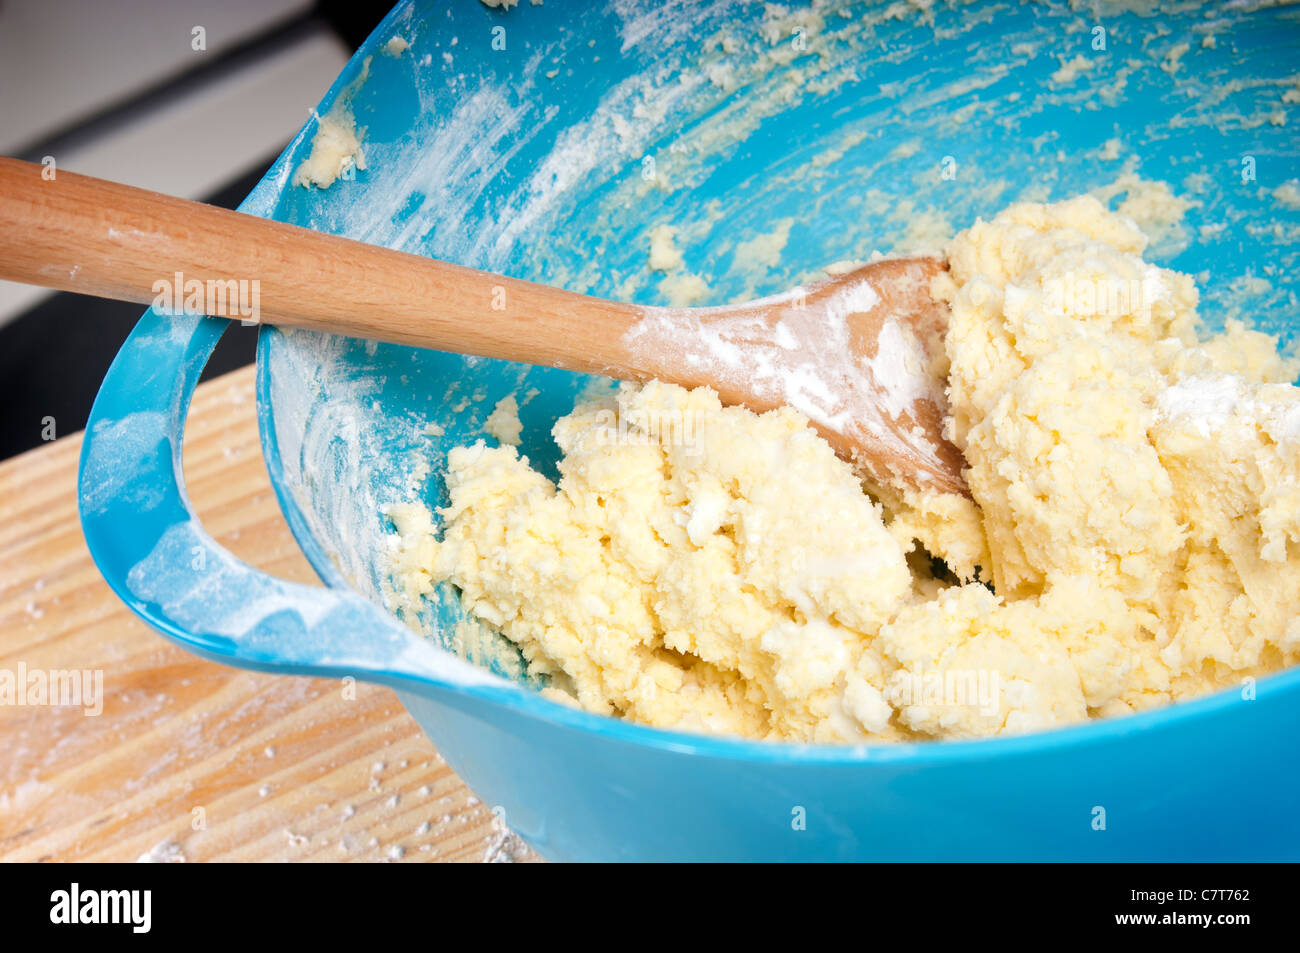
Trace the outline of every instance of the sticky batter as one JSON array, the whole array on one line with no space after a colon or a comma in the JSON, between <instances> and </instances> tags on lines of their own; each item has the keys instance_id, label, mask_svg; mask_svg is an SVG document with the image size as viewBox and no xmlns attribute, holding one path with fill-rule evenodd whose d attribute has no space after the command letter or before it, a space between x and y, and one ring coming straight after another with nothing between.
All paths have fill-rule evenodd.
<instances>
[{"instance_id":1,"label":"sticky batter","mask_svg":"<svg viewBox=\"0 0 1300 953\"><path fill-rule=\"evenodd\" d=\"M342 108L320 119L317 131L313 138L311 152L295 169L292 181L295 186L305 187L312 186L322 189L329 188L339 177L345 177L352 168L364 170L366 166L364 154L357 129L350 110Z\"/></svg>"},{"instance_id":2,"label":"sticky batter","mask_svg":"<svg viewBox=\"0 0 1300 953\"><path fill-rule=\"evenodd\" d=\"M964 451L974 501L933 493L873 494L791 408L760 414L721 405L712 391L653 383L582 402L553 429L563 455L557 487L510 447L479 444L451 451L446 479L451 499L438 528L418 504L388 507L399 533L394 566L407 598L417 599L445 580L458 587L466 609L510 637L555 694L591 710L664 727L776 740L843 742L986 736L1037 730L1156 706L1249 680L1300 660L1300 390L1290 384L1300 367L1279 354L1275 339L1235 323L1213 337L1199 334L1194 281L1143 261L1146 238L1131 220L1086 197L1054 205L1020 204L959 234L946 249L951 270L933 288L953 311L946 342L951 439Z\"/></svg>"}]
</instances>

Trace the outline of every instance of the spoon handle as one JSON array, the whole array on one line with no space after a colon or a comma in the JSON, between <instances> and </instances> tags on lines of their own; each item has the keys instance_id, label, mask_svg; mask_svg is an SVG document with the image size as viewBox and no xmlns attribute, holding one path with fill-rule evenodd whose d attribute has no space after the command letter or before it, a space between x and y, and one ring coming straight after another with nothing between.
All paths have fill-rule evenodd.
<instances>
[{"instance_id":1,"label":"spoon handle","mask_svg":"<svg viewBox=\"0 0 1300 953\"><path fill-rule=\"evenodd\" d=\"M622 337L643 312L640 308L481 271L65 171L51 174L42 166L0 156L0 278L96 296L181 309L186 295L197 294L193 310L220 317L298 327L357 337L595 373L633 376Z\"/></svg>"}]
</instances>

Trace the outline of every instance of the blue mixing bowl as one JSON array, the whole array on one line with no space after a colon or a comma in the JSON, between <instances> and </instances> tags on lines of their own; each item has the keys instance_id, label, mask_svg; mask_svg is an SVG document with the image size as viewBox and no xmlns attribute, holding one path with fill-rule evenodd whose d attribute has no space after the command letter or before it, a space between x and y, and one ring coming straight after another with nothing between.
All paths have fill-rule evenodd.
<instances>
[{"instance_id":1,"label":"blue mixing bowl","mask_svg":"<svg viewBox=\"0 0 1300 953\"><path fill-rule=\"evenodd\" d=\"M1141 180L1165 182L1191 203L1180 218L1154 211L1157 259L1202 278L1202 312L1211 327L1239 313L1291 340L1295 335L1300 209L1295 189L1300 10L1275 8L1140 15L1115 5L815 5L643 2L523 4L507 13L467 0L399 5L352 60L318 110L348 108L363 131L365 165L324 190L291 185L292 170L308 153L319 120L311 120L243 205L246 212L598 295L658 303L664 292L645 267L651 228L674 223L688 271L705 279L715 302L780 291L833 260L915 248L1020 198L1057 199L1095 188L1137 201ZM548 859L1078 859L1299 857L1300 670L1164 710L1042 734L989 741L844 747L779 745L661 731L585 713L541 698L517 657L465 617L452 591L441 591L410 620L429 634L420 637L384 607L392 529L379 511L389 501L446 502L439 474L449 447L480 438L485 418L502 395L537 391L523 406L523 453L555 472L549 428L591 381L570 373L271 328L259 337L258 404L265 458L286 519L326 588L290 584L259 572L223 551L198 523L184 492L180 438L197 377L226 324L210 318L171 318L149 310L116 358L95 404L81 458L80 505L85 535L107 582L149 624L190 650L221 662L270 672L350 677L391 685L461 777ZM745 253L747 240L785 234L779 258ZM489 670L447 651L455 643L492 662ZM394 35L411 45L394 56L384 46Z\"/></svg>"}]
</instances>

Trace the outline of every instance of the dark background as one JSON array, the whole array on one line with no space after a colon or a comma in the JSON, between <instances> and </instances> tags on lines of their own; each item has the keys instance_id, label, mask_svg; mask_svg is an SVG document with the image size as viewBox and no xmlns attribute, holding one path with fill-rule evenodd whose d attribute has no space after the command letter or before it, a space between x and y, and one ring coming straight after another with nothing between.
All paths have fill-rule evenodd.
<instances>
[{"instance_id":1,"label":"dark background","mask_svg":"<svg viewBox=\"0 0 1300 953\"><path fill-rule=\"evenodd\" d=\"M83 429L99 385L115 354L144 310L140 305L110 301L69 293L60 293L48 298L0 328L0 460L43 444L42 420L53 416L60 437ZM318 2L312 11L206 61L195 69L105 109L14 153L19 158L36 161L86 137L103 135L138 114L236 68L247 67L250 59L270 55L306 30L326 26L338 36L350 51L356 49L388 11L383 4L331 2ZM205 379L253 362L257 328L232 325L204 371ZM226 208L235 208L263 175L296 130L288 130L283 143L251 168L231 170L229 182L201 200ZM87 75L83 81L93 83L96 77Z\"/></svg>"}]
</instances>

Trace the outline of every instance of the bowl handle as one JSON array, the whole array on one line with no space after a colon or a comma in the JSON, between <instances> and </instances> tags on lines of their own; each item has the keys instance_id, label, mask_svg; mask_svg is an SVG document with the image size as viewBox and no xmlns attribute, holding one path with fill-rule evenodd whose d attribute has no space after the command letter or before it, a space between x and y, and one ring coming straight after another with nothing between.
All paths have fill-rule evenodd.
<instances>
[{"instance_id":1,"label":"bowl handle","mask_svg":"<svg viewBox=\"0 0 1300 953\"><path fill-rule=\"evenodd\" d=\"M202 528L185 492L182 464L182 428L201 370L228 324L220 318L165 314L147 310L111 365L94 404L81 449L78 500L83 530L90 552L109 585L138 616L167 637L195 653L228 664L267 672L356 678L427 693L430 684L462 688L474 685L491 693L509 683L433 646L384 610L351 590L308 586L273 577L235 558Z\"/></svg>"}]
</instances>

